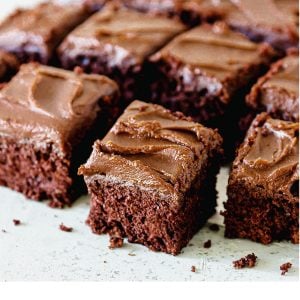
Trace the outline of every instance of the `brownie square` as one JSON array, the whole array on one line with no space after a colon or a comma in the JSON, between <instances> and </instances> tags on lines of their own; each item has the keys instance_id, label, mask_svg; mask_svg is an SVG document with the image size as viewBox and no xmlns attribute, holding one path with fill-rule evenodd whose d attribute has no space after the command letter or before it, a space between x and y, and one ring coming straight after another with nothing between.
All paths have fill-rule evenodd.
<instances>
[{"instance_id":1,"label":"brownie square","mask_svg":"<svg viewBox=\"0 0 300 300\"><path fill-rule=\"evenodd\" d=\"M174 111L180 111L197 121L211 127L219 128L228 146L228 153L232 151L235 135L239 138L240 132L238 121L241 115L246 114L247 110L244 99L245 96L256 79L266 71L267 67L276 56L275 52L269 46L252 42L241 34L231 30L222 23L217 23L213 26L205 25L196 27L176 37L166 46L150 58L150 70L147 74L153 74L149 84L151 88L149 92L151 100Z\"/></svg>"},{"instance_id":2,"label":"brownie square","mask_svg":"<svg viewBox=\"0 0 300 300\"><path fill-rule=\"evenodd\" d=\"M102 129L106 129L108 118L115 114L115 107L118 95L118 89L115 83L106 77L98 75L87 75L80 72L76 73L40 65L36 63L22 65L16 76L6 85L0 91L0 185L6 186L22 193L29 198L37 200L51 199L50 206L59 207L70 204L83 191L84 183L77 175L78 166L87 159L94 138L94 131L98 138Z\"/></svg>"},{"instance_id":3,"label":"brownie square","mask_svg":"<svg viewBox=\"0 0 300 300\"><path fill-rule=\"evenodd\" d=\"M128 241L142 244L153 250L166 252L176 255L215 211L216 201L216 174L218 173L222 139L216 131L204 127L179 113L173 113L160 106L139 101L134 101L128 107L104 139L96 141L92 154L86 164L80 167L79 173L84 176L91 198L91 207L88 222L94 233L109 233L113 239L127 237Z\"/></svg>"},{"instance_id":4,"label":"brownie square","mask_svg":"<svg viewBox=\"0 0 300 300\"><path fill-rule=\"evenodd\" d=\"M36 61L46 64L51 60L56 47L69 32L86 18L88 17L88 13L84 5L76 4L69 4L67 5L59 4L59 0L40 4L32 9L17 10L4 21L0 26L0 48L9 52L15 53L21 62Z\"/></svg>"},{"instance_id":5,"label":"brownie square","mask_svg":"<svg viewBox=\"0 0 300 300\"><path fill-rule=\"evenodd\" d=\"M256 42L266 42L270 44L277 50L284 51L291 47L298 47L298 29L299 5L298 1L292 0L270 0L266 1L256 0L222 0L220 5L224 7L224 18L229 25L234 29L239 31L248 36L252 40Z\"/></svg>"},{"instance_id":6,"label":"brownie square","mask_svg":"<svg viewBox=\"0 0 300 300\"><path fill-rule=\"evenodd\" d=\"M178 21L172 20L158 16L149 16L134 10L129 10L116 5L107 5L99 12L95 14L70 34L67 37L59 48L59 55L64 68L71 69L75 66L80 66L87 72L106 75L117 81L120 85L123 98L128 101L134 98L137 90L143 90L141 76L145 60L159 48L166 44L172 37L186 28Z\"/></svg>"},{"instance_id":7,"label":"brownie square","mask_svg":"<svg viewBox=\"0 0 300 300\"><path fill-rule=\"evenodd\" d=\"M19 66L19 63L15 56L12 55L7 53L0 50L0 82L3 82L8 80L17 70Z\"/></svg>"},{"instance_id":8,"label":"brownie square","mask_svg":"<svg viewBox=\"0 0 300 300\"><path fill-rule=\"evenodd\" d=\"M298 53L292 53L281 60L280 60L272 65L270 70L266 75L259 79L257 83L253 87L247 98L247 104L255 111L267 111L272 117L288 121L299 122L299 58Z\"/></svg>"},{"instance_id":9,"label":"brownie square","mask_svg":"<svg viewBox=\"0 0 300 300\"><path fill-rule=\"evenodd\" d=\"M294 243L299 243L299 144L299 124L271 118L265 112L255 118L244 142L238 152L231 171L227 193L229 198L225 204L225 236L231 238L247 238L264 244L268 244L275 240L290 240Z\"/></svg>"},{"instance_id":10,"label":"brownie square","mask_svg":"<svg viewBox=\"0 0 300 300\"><path fill-rule=\"evenodd\" d=\"M182 21L189 26L194 26L199 24L203 22L212 22L216 20L221 18L223 12L216 1L210 0L149 0L151 1L143 0L122 0L121 2L126 6L144 12L155 14L164 15L170 17L177 17Z\"/></svg>"}]
</instances>

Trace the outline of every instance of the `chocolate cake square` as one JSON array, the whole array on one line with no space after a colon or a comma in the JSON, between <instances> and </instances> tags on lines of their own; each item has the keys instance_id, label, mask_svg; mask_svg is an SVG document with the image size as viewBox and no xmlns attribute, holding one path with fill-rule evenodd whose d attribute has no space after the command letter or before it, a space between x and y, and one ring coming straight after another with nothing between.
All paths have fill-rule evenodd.
<instances>
[{"instance_id":1,"label":"chocolate cake square","mask_svg":"<svg viewBox=\"0 0 300 300\"><path fill-rule=\"evenodd\" d=\"M223 0L220 3L224 10L224 18L230 27L241 32L247 36L252 40L256 42L266 42L272 45L276 49L280 51L284 51L291 47L298 47L298 42L299 38L298 33L299 1L293 0Z\"/></svg>"},{"instance_id":2,"label":"chocolate cake square","mask_svg":"<svg viewBox=\"0 0 300 300\"><path fill-rule=\"evenodd\" d=\"M299 123L295 123L271 118L264 112L255 118L244 142L239 149L230 174L228 189L228 199L225 205L225 236L229 238L247 238L260 243L267 244L277 240L290 240L294 243L299 243L299 136Z\"/></svg>"},{"instance_id":3,"label":"chocolate cake square","mask_svg":"<svg viewBox=\"0 0 300 300\"><path fill-rule=\"evenodd\" d=\"M164 15L170 17L177 17L182 21L189 26L194 26L199 24L203 22L212 22L216 20L221 18L223 12L217 2L212 0L147 0L122 0L121 2L126 6L144 12L155 14Z\"/></svg>"},{"instance_id":4,"label":"chocolate cake square","mask_svg":"<svg viewBox=\"0 0 300 300\"><path fill-rule=\"evenodd\" d=\"M88 158L95 135L100 136L102 129L106 129L108 120L115 112L115 107L118 95L118 89L116 83L106 77L98 75L87 75L80 72L76 73L40 65L36 63L21 65L20 71L0 91L0 185L6 186L24 194L29 198L37 200L50 199L52 207L62 207L66 205L70 205L77 196L84 191L84 182L77 175L78 166Z\"/></svg>"},{"instance_id":5,"label":"chocolate cake square","mask_svg":"<svg viewBox=\"0 0 300 300\"><path fill-rule=\"evenodd\" d=\"M174 111L181 111L186 115L191 116L194 120L210 127L218 128L223 136L229 153L232 149L241 132L238 123L241 116L248 113L244 98L257 78L265 72L267 67L277 55L270 46L263 44L257 44L248 40L245 36L231 30L223 23L217 23L213 25L204 25L196 27L176 37L166 46L151 57L148 74L153 74L149 84L150 88L149 97L153 102L160 104Z\"/></svg>"},{"instance_id":6,"label":"chocolate cake square","mask_svg":"<svg viewBox=\"0 0 300 300\"><path fill-rule=\"evenodd\" d=\"M255 112L265 111L269 113L272 117L288 121L299 122L299 58L298 53L290 53L290 54L272 65L270 70L266 75L259 79L257 83L252 88L250 93L247 98L247 103Z\"/></svg>"},{"instance_id":7,"label":"chocolate cake square","mask_svg":"<svg viewBox=\"0 0 300 300\"><path fill-rule=\"evenodd\" d=\"M7 53L0 50L0 82L3 82L8 80L17 70L19 66L19 63L15 56L12 55Z\"/></svg>"},{"instance_id":8,"label":"chocolate cake square","mask_svg":"<svg viewBox=\"0 0 300 300\"><path fill-rule=\"evenodd\" d=\"M20 9L16 11L0 24L0 49L14 53L22 62L37 61L46 64L51 60L56 47L71 30L89 16L87 8L81 4L71 4L65 5L56 1L50 1L41 4L31 9Z\"/></svg>"},{"instance_id":9,"label":"chocolate cake square","mask_svg":"<svg viewBox=\"0 0 300 300\"><path fill-rule=\"evenodd\" d=\"M87 21L70 33L59 48L59 54L63 68L72 69L76 66L82 67L86 72L106 75L114 79L119 83L123 98L128 101L134 98L137 90L143 90L143 86L141 78L144 62L149 56L167 43L172 37L185 29L184 25L177 21L157 16L149 16L134 10L130 10L116 5L111 4L106 6L99 12L90 17Z\"/></svg>"},{"instance_id":10,"label":"chocolate cake square","mask_svg":"<svg viewBox=\"0 0 300 300\"><path fill-rule=\"evenodd\" d=\"M104 139L96 141L92 154L86 164L80 167L79 174L84 176L91 198L91 207L88 222L94 233L109 233L113 240L128 237L128 241L142 244L153 250L166 252L177 255L197 231L215 211L216 201L216 175L219 169L219 161L222 153L221 146L222 140L219 134L214 130L208 129L179 113L173 113L160 106L139 101L134 101L128 107Z\"/></svg>"}]
</instances>

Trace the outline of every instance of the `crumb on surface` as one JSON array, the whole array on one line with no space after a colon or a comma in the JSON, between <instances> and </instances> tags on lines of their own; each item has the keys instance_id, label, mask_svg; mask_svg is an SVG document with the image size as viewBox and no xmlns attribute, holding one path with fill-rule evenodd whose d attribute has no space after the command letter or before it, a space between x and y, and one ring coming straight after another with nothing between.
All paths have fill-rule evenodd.
<instances>
[{"instance_id":1,"label":"crumb on surface","mask_svg":"<svg viewBox=\"0 0 300 300\"><path fill-rule=\"evenodd\" d=\"M117 237L115 237L111 236L110 239L110 243L109 247L110 249L121 248L123 245L123 240L124 242L123 238Z\"/></svg>"},{"instance_id":2,"label":"crumb on surface","mask_svg":"<svg viewBox=\"0 0 300 300\"><path fill-rule=\"evenodd\" d=\"M216 232L218 232L220 229L218 224L211 224L209 227L210 230Z\"/></svg>"},{"instance_id":3,"label":"crumb on surface","mask_svg":"<svg viewBox=\"0 0 300 300\"><path fill-rule=\"evenodd\" d=\"M203 247L206 248L210 248L212 244L211 241L212 240L206 240L208 241L204 242Z\"/></svg>"},{"instance_id":4,"label":"crumb on surface","mask_svg":"<svg viewBox=\"0 0 300 300\"><path fill-rule=\"evenodd\" d=\"M4 233L6 233L8 232L4 229L0 230Z\"/></svg>"},{"instance_id":5,"label":"crumb on surface","mask_svg":"<svg viewBox=\"0 0 300 300\"><path fill-rule=\"evenodd\" d=\"M136 254L132 253L128 253L129 256L136 256Z\"/></svg>"},{"instance_id":6,"label":"crumb on surface","mask_svg":"<svg viewBox=\"0 0 300 300\"><path fill-rule=\"evenodd\" d=\"M17 219L13 219L13 222L15 226L17 226L21 224L21 221Z\"/></svg>"},{"instance_id":7,"label":"crumb on surface","mask_svg":"<svg viewBox=\"0 0 300 300\"><path fill-rule=\"evenodd\" d=\"M292 266L293 265L289 262L285 263L280 266L280 267L281 272L282 270L281 275L285 275L289 270Z\"/></svg>"},{"instance_id":8,"label":"crumb on surface","mask_svg":"<svg viewBox=\"0 0 300 300\"><path fill-rule=\"evenodd\" d=\"M244 257L239 259L240 260L233 261L233 264L234 268L239 269L241 269L246 267L251 268L255 266L257 261L257 256L253 253L251 254L249 254Z\"/></svg>"},{"instance_id":9,"label":"crumb on surface","mask_svg":"<svg viewBox=\"0 0 300 300\"><path fill-rule=\"evenodd\" d=\"M62 222L59 227L60 230L63 231L68 232L72 232L73 230L73 228L71 227L65 226Z\"/></svg>"},{"instance_id":10,"label":"crumb on surface","mask_svg":"<svg viewBox=\"0 0 300 300\"><path fill-rule=\"evenodd\" d=\"M196 266L195 268L194 264L191 268L191 272L194 272L195 274L196 270Z\"/></svg>"}]
</instances>

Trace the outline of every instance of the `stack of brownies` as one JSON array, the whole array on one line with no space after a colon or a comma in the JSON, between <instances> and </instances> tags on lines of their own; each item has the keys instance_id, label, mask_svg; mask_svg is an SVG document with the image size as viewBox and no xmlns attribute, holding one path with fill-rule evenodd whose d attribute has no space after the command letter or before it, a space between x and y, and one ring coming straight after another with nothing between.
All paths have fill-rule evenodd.
<instances>
[{"instance_id":1,"label":"stack of brownies","mask_svg":"<svg viewBox=\"0 0 300 300\"><path fill-rule=\"evenodd\" d=\"M248 238L265 244L284 239L299 243L299 109L298 0L219 0L114 0L77 0L67 4L60 0L43 3L31 9L17 11L0 24L0 184L18 191L35 200L49 199L52 207L68 206L87 189L91 197L91 209L87 222L95 233L109 233L113 245L121 245L125 236L130 242L141 243L153 250L162 251L176 255L215 212L216 202L216 177L223 162L233 160L228 186L228 199L225 205L225 236L231 238Z\"/></svg>"}]
</instances>

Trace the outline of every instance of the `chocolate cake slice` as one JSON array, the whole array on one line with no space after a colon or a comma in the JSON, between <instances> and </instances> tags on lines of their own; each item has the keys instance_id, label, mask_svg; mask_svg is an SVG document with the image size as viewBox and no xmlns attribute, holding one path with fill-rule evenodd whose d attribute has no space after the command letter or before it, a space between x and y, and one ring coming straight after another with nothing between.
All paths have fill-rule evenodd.
<instances>
[{"instance_id":1,"label":"chocolate cake slice","mask_svg":"<svg viewBox=\"0 0 300 300\"><path fill-rule=\"evenodd\" d=\"M238 124L241 116L246 115L248 110L244 100L245 96L250 89L251 84L255 82L258 77L266 71L267 67L276 56L275 52L268 46L264 44L257 44L248 40L245 36L231 30L223 23L217 23L213 26L207 25L198 26L176 37L166 46L151 57L148 74L153 74L149 84L151 88L149 92L151 101L161 104L173 111L181 111L186 115L191 116L194 120L210 127L219 128L228 149L228 153L232 151L235 140L239 140L241 131Z\"/></svg>"},{"instance_id":2,"label":"chocolate cake slice","mask_svg":"<svg viewBox=\"0 0 300 300\"><path fill-rule=\"evenodd\" d=\"M171 38L186 28L178 21L172 20L158 16L149 16L142 13L111 4L106 6L99 12L95 14L70 34L67 37L59 48L59 54L61 62L64 68L68 69L72 69L76 66L80 66L88 73L104 74L114 79L119 83L123 98L128 102L134 98L138 90L144 90L142 76L144 63L147 58L161 47L165 45Z\"/></svg>"},{"instance_id":3,"label":"chocolate cake slice","mask_svg":"<svg viewBox=\"0 0 300 300\"><path fill-rule=\"evenodd\" d=\"M170 17L176 17L182 21L189 26L194 26L199 24L203 22L212 22L221 18L223 14L223 12L217 1L211 0L146 0L120 0L126 6L140 11L149 13L153 14L164 15Z\"/></svg>"},{"instance_id":4,"label":"chocolate cake slice","mask_svg":"<svg viewBox=\"0 0 300 300\"><path fill-rule=\"evenodd\" d=\"M106 129L108 119L114 117L118 96L118 89L116 83L106 77L98 75L87 75L44 66L34 63L21 66L17 75L6 85L0 91L0 184L20 192L32 199L38 200L51 199L50 206L59 207L71 204L80 193L84 191L83 181L76 175L78 166L86 160L96 133L100 136L101 130ZM96 125L97 131L93 130Z\"/></svg>"},{"instance_id":5,"label":"chocolate cake slice","mask_svg":"<svg viewBox=\"0 0 300 300\"><path fill-rule=\"evenodd\" d=\"M299 122L299 58L298 53L294 52L272 65L270 70L266 75L259 79L257 83L252 88L250 93L247 98L247 104L255 111L265 111L272 115L273 117L289 121Z\"/></svg>"},{"instance_id":6,"label":"chocolate cake slice","mask_svg":"<svg viewBox=\"0 0 300 300\"><path fill-rule=\"evenodd\" d=\"M266 113L262 113L254 120L245 140L238 152L230 174L228 189L228 199L225 205L225 236L229 238L247 238L265 244L278 240L290 240L294 243L299 243L299 124L270 118Z\"/></svg>"},{"instance_id":7,"label":"chocolate cake slice","mask_svg":"<svg viewBox=\"0 0 300 300\"><path fill-rule=\"evenodd\" d=\"M140 243L156 251L162 251L177 255L198 230L215 211L216 201L216 175L219 169L219 163L222 152L221 147L222 139L216 131L204 127L179 113L172 113L161 106L134 101L128 107L104 139L96 142L91 156L85 165L80 167L79 174L84 176L91 198L91 207L88 222L94 233L109 233L114 240L127 237L129 242Z\"/></svg>"},{"instance_id":8,"label":"chocolate cake slice","mask_svg":"<svg viewBox=\"0 0 300 300\"><path fill-rule=\"evenodd\" d=\"M294 0L222 0L219 5L223 6L224 12L224 19L230 26L232 28L246 35L252 40L256 42L266 42L272 45L276 49L280 51L284 51L292 47L298 47L299 38L298 33L299 2Z\"/></svg>"},{"instance_id":9,"label":"chocolate cake slice","mask_svg":"<svg viewBox=\"0 0 300 300\"><path fill-rule=\"evenodd\" d=\"M19 67L19 63L15 56L12 55L7 53L0 50L0 82L2 82L6 81L16 72Z\"/></svg>"},{"instance_id":10,"label":"chocolate cake slice","mask_svg":"<svg viewBox=\"0 0 300 300\"><path fill-rule=\"evenodd\" d=\"M36 61L46 64L53 58L55 49L65 36L76 26L89 16L88 9L82 4L69 4L65 5L56 0L42 3L31 9L20 9L16 11L0 24L0 49L13 53L19 58L21 62Z\"/></svg>"}]
</instances>

